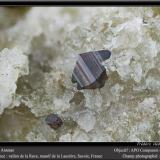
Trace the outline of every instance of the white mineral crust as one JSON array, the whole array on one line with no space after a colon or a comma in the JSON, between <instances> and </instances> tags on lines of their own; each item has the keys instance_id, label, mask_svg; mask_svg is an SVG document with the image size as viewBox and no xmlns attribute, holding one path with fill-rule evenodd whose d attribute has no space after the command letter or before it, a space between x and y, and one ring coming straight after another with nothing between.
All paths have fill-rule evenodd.
<instances>
[{"instance_id":1,"label":"white mineral crust","mask_svg":"<svg viewBox=\"0 0 160 160\"><path fill-rule=\"evenodd\" d=\"M8 112L7 108L15 109L15 106L25 105L38 123L33 124L32 128L26 127L23 123L25 129L22 135L20 135L18 140L35 141L159 141L160 127L159 128L160 112L160 40L160 9L155 7L96 7L92 8L84 7L31 7L22 15L18 9L1 8L0 9L0 102L0 137L4 140L10 141L15 140L14 135L11 131L16 128L16 124L10 126L7 130L3 130L2 120ZM112 53L111 58L104 62L108 77L104 87L100 89L92 90L83 90L78 93L76 85L71 83L71 77L76 60L77 54L100 49L109 49ZM44 123L44 118L50 113L58 113L60 117L64 120L63 126L58 130L54 130ZM17 138L20 133L16 132ZM3 113L6 108L6 114Z\"/></svg>"},{"instance_id":2,"label":"white mineral crust","mask_svg":"<svg viewBox=\"0 0 160 160\"><path fill-rule=\"evenodd\" d=\"M17 49L18 48L9 49L5 48L7 49L3 49L0 53L0 114L2 114L5 108L10 106L12 102L14 99L14 95L17 87L16 82L19 77L23 75L28 74L28 58L24 55L23 55L21 50Z\"/></svg>"}]
</instances>

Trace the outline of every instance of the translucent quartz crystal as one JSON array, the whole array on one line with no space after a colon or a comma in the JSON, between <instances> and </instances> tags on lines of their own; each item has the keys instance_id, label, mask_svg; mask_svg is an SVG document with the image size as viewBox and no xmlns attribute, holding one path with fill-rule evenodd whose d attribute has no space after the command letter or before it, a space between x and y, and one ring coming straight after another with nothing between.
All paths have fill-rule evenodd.
<instances>
[{"instance_id":1,"label":"translucent quartz crystal","mask_svg":"<svg viewBox=\"0 0 160 160\"><path fill-rule=\"evenodd\" d=\"M93 129L96 122L96 121L95 117L91 111L84 111L79 113L78 113L75 118L75 119L81 128L85 130L87 132L91 131Z\"/></svg>"}]
</instances>

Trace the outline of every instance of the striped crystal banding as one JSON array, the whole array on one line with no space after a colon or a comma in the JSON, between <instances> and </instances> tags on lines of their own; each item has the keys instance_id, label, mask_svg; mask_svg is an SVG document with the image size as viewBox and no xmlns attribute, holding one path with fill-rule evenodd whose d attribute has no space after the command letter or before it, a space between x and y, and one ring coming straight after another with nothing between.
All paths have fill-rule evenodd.
<instances>
[{"instance_id":1,"label":"striped crystal banding","mask_svg":"<svg viewBox=\"0 0 160 160\"><path fill-rule=\"evenodd\" d=\"M105 70L105 68L101 63L105 60L109 58L111 54L108 50L101 50L99 51L89 52L80 54L78 57L75 68L74 69L72 77L73 82L77 82L79 88L85 88L85 86L88 86L94 83L95 84L96 80L97 82L99 77L100 79L100 77Z\"/></svg>"}]
</instances>

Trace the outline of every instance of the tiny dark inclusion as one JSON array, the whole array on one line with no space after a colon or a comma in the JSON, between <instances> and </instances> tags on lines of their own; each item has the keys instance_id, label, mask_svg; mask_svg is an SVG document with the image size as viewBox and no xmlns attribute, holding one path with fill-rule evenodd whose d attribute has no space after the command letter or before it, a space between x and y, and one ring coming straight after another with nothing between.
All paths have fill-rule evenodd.
<instances>
[{"instance_id":1,"label":"tiny dark inclusion","mask_svg":"<svg viewBox=\"0 0 160 160\"><path fill-rule=\"evenodd\" d=\"M62 123L63 125L62 119L57 115L59 114L51 114L47 116L45 120L46 122L50 127L54 129L59 129L57 128L61 127Z\"/></svg>"},{"instance_id":2,"label":"tiny dark inclusion","mask_svg":"<svg viewBox=\"0 0 160 160\"><path fill-rule=\"evenodd\" d=\"M105 81L106 81L108 77L107 76L105 67L102 64L102 62L110 58L111 54L112 53L108 50L101 50L97 51L88 52L80 54L79 54L77 59L75 67L73 71L72 77L72 81L73 83L77 83L77 88L78 90L87 89L92 89L101 88L105 85Z\"/></svg>"}]
</instances>

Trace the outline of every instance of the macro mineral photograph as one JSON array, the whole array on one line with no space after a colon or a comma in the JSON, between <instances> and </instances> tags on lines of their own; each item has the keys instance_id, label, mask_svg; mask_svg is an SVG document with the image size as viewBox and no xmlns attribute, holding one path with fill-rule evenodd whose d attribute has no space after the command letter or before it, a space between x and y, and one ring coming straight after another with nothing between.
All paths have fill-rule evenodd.
<instances>
[{"instance_id":1,"label":"macro mineral photograph","mask_svg":"<svg viewBox=\"0 0 160 160\"><path fill-rule=\"evenodd\" d=\"M145 142L160 141L160 7L56 7L53 6L49 7L0 7L0 141L3 142Z\"/></svg>"}]
</instances>

